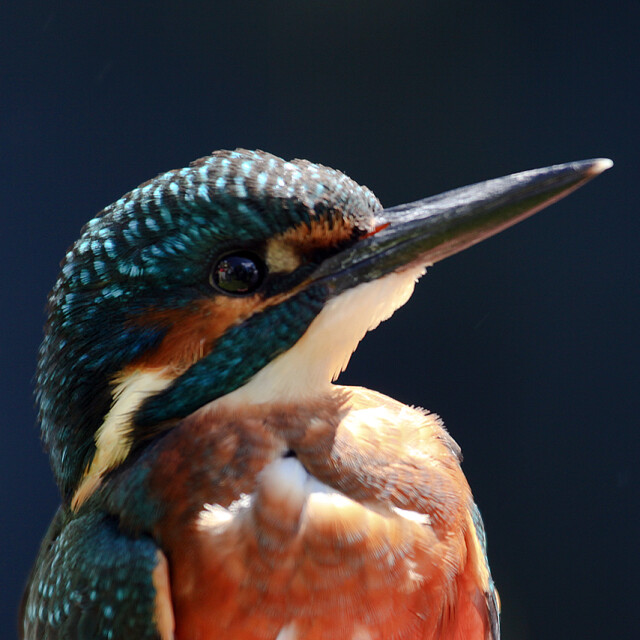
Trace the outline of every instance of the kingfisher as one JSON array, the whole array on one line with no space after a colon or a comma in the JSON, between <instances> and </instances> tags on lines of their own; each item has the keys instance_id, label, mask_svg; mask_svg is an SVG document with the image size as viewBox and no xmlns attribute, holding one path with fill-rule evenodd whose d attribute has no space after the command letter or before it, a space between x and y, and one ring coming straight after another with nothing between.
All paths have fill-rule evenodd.
<instances>
[{"instance_id":1,"label":"kingfisher","mask_svg":"<svg viewBox=\"0 0 640 640\"><path fill-rule=\"evenodd\" d=\"M92 218L67 254L48 302L48 317L37 370L37 397L42 436L62 498L32 570L20 610L19 635L24 640L468 640L499 639L499 599L489 571L483 523L461 468L460 449L436 415L367 389L333 384L364 335L406 303L427 267L521 220L567 194L612 165L608 159L584 160L510 175L385 210L372 192L338 171L304 160L287 161L263 151L219 151L140 185Z\"/></svg>"}]
</instances>

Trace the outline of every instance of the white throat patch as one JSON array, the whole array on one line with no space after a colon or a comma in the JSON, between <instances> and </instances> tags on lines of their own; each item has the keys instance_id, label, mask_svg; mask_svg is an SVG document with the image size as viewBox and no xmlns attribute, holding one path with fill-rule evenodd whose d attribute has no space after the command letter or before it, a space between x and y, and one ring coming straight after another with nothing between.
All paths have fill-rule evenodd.
<instances>
[{"instance_id":1,"label":"white throat patch","mask_svg":"<svg viewBox=\"0 0 640 640\"><path fill-rule=\"evenodd\" d=\"M344 292L328 302L296 344L286 352L276 358L257 373L248 383L216 401L235 404L256 404L274 401L300 400L326 392L331 383L346 367L352 354L366 333L388 318L412 296L416 281L426 272L426 265L419 265L398 273L392 273L371 282L361 284Z\"/></svg>"}]
</instances>

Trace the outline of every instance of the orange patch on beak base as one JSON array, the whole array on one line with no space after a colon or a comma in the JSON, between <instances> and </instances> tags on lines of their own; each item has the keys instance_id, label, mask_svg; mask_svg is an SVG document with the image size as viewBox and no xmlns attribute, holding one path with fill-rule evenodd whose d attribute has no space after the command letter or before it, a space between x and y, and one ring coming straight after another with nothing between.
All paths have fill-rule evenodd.
<instances>
[{"instance_id":1,"label":"orange patch on beak base","mask_svg":"<svg viewBox=\"0 0 640 640\"><path fill-rule=\"evenodd\" d=\"M378 226L374 229L363 236L363 239L366 238L370 237L376 234L390 226L391 222L387 222Z\"/></svg>"}]
</instances>

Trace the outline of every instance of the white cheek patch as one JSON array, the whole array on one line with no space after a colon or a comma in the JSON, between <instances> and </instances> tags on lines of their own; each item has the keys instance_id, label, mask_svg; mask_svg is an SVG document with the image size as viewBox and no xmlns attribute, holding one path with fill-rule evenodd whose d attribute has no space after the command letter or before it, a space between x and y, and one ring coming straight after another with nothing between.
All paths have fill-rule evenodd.
<instances>
[{"instance_id":1,"label":"white cheek patch","mask_svg":"<svg viewBox=\"0 0 640 640\"><path fill-rule=\"evenodd\" d=\"M76 509L98 488L103 475L126 459L131 447L130 434L132 417L146 398L163 390L171 383L173 378L162 375L162 371L149 371L135 370L118 383L112 393L112 405L103 422L94 436L96 449L93 459L72 499L72 508Z\"/></svg>"}]
</instances>

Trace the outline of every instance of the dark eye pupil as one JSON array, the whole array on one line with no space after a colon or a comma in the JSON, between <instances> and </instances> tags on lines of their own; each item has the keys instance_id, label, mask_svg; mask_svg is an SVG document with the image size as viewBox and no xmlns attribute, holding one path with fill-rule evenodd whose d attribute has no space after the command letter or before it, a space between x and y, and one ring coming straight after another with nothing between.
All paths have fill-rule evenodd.
<instances>
[{"instance_id":1,"label":"dark eye pupil","mask_svg":"<svg viewBox=\"0 0 640 640\"><path fill-rule=\"evenodd\" d=\"M212 283L220 289L226 292L240 294L248 293L256 289L259 285L262 279L262 271L256 257L250 256L243 254L232 254L224 257L215 265L212 274Z\"/></svg>"}]
</instances>

